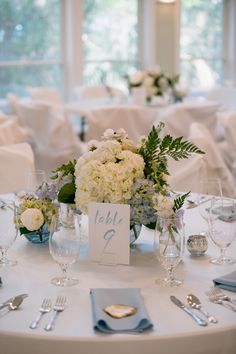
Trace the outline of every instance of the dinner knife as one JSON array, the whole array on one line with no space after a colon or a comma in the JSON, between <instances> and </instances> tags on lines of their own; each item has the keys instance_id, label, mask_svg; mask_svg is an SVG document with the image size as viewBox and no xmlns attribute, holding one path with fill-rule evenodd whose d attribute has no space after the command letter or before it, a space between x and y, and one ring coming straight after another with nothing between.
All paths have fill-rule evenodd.
<instances>
[{"instance_id":1,"label":"dinner knife","mask_svg":"<svg viewBox=\"0 0 236 354\"><path fill-rule=\"evenodd\" d=\"M16 298L21 298L23 299L29 295L27 294L21 294L10 298L2 303L0 303L0 310L7 306Z\"/></svg>"},{"instance_id":2,"label":"dinner knife","mask_svg":"<svg viewBox=\"0 0 236 354\"><path fill-rule=\"evenodd\" d=\"M206 321L193 312L190 308L185 305L178 299L174 296L170 296L171 301L176 305L183 310L189 315L196 321L198 325L202 326L206 326L209 324Z\"/></svg>"}]
</instances>

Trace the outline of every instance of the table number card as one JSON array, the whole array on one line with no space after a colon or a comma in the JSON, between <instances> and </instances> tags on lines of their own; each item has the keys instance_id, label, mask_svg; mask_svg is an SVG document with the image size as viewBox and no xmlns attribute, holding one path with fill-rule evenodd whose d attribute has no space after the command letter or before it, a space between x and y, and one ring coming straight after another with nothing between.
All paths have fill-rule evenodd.
<instances>
[{"instance_id":1,"label":"table number card","mask_svg":"<svg viewBox=\"0 0 236 354\"><path fill-rule=\"evenodd\" d=\"M100 262L104 264L129 264L129 256L130 252L129 247L130 239L129 235L130 227L130 206L123 204L99 203L90 203L88 211L89 219L89 256L90 260Z\"/></svg>"}]
</instances>

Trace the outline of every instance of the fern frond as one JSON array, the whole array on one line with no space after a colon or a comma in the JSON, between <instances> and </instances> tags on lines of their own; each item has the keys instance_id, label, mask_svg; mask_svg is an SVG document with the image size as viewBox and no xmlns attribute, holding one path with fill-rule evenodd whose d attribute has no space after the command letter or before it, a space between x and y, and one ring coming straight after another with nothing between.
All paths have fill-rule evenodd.
<instances>
[{"instance_id":1,"label":"fern frond","mask_svg":"<svg viewBox=\"0 0 236 354\"><path fill-rule=\"evenodd\" d=\"M173 208L174 212L175 212L182 207L187 196L188 197L190 193L189 191L188 193L186 193L182 195L174 200L174 206Z\"/></svg>"}]
</instances>

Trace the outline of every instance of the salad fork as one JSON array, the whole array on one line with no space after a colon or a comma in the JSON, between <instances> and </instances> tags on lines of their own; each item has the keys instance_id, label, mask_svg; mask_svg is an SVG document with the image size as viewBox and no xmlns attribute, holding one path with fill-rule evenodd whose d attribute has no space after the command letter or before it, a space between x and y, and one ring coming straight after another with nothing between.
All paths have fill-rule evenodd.
<instances>
[{"instance_id":1,"label":"salad fork","mask_svg":"<svg viewBox=\"0 0 236 354\"><path fill-rule=\"evenodd\" d=\"M46 331L50 331L53 330L57 316L60 312L64 311L66 302L66 297L64 296L58 296L55 305L53 307L53 313L48 323L44 328Z\"/></svg>"},{"instance_id":2,"label":"salad fork","mask_svg":"<svg viewBox=\"0 0 236 354\"><path fill-rule=\"evenodd\" d=\"M38 315L35 319L30 325L29 327L32 329L33 329L37 328L40 321L43 315L44 314L50 312L51 310L52 305L51 304L51 300L48 298L44 298L44 299L40 307L39 311L40 311Z\"/></svg>"},{"instance_id":3,"label":"salad fork","mask_svg":"<svg viewBox=\"0 0 236 354\"><path fill-rule=\"evenodd\" d=\"M216 297L221 300L226 301L228 301L232 303L232 304L236 304L236 298L232 298L224 293L220 288L212 287L211 287L209 291L206 292L206 295Z\"/></svg>"}]
</instances>

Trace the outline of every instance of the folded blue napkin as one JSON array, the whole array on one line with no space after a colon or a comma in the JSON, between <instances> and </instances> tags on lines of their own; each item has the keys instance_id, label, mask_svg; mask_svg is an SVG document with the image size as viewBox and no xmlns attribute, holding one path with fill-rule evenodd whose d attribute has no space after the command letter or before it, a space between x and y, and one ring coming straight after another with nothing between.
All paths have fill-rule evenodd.
<instances>
[{"instance_id":1,"label":"folded blue napkin","mask_svg":"<svg viewBox=\"0 0 236 354\"><path fill-rule=\"evenodd\" d=\"M218 214L219 215L219 219L226 222L230 222L236 220L236 209L229 206L225 206L221 208L216 208L213 211L214 214Z\"/></svg>"},{"instance_id":2,"label":"folded blue napkin","mask_svg":"<svg viewBox=\"0 0 236 354\"><path fill-rule=\"evenodd\" d=\"M95 289L91 289L90 292L91 298L94 329L102 332L109 333L119 333L123 332L130 333L139 333L152 328L153 326L150 320L142 299L142 297L140 293L140 289L134 288L118 288L112 289L100 288ZM133 315L126 317L117 319L110 316L103 310L108 306L113 305L118 304L126 305L137 308L137 312Z\"/></svg>"},{"instance_id":3,"label":"folded blue napkin","mask_svg":"<svg viewBox=\"0 0 236 354\"><path fill-rule=\"evenodd\" d=\"M234 271L224 276L214 279L213 280L213 281L216 286L221 288L227 290L231 291L236 292L236 271Z\"/></svg>"}]
</instances>

